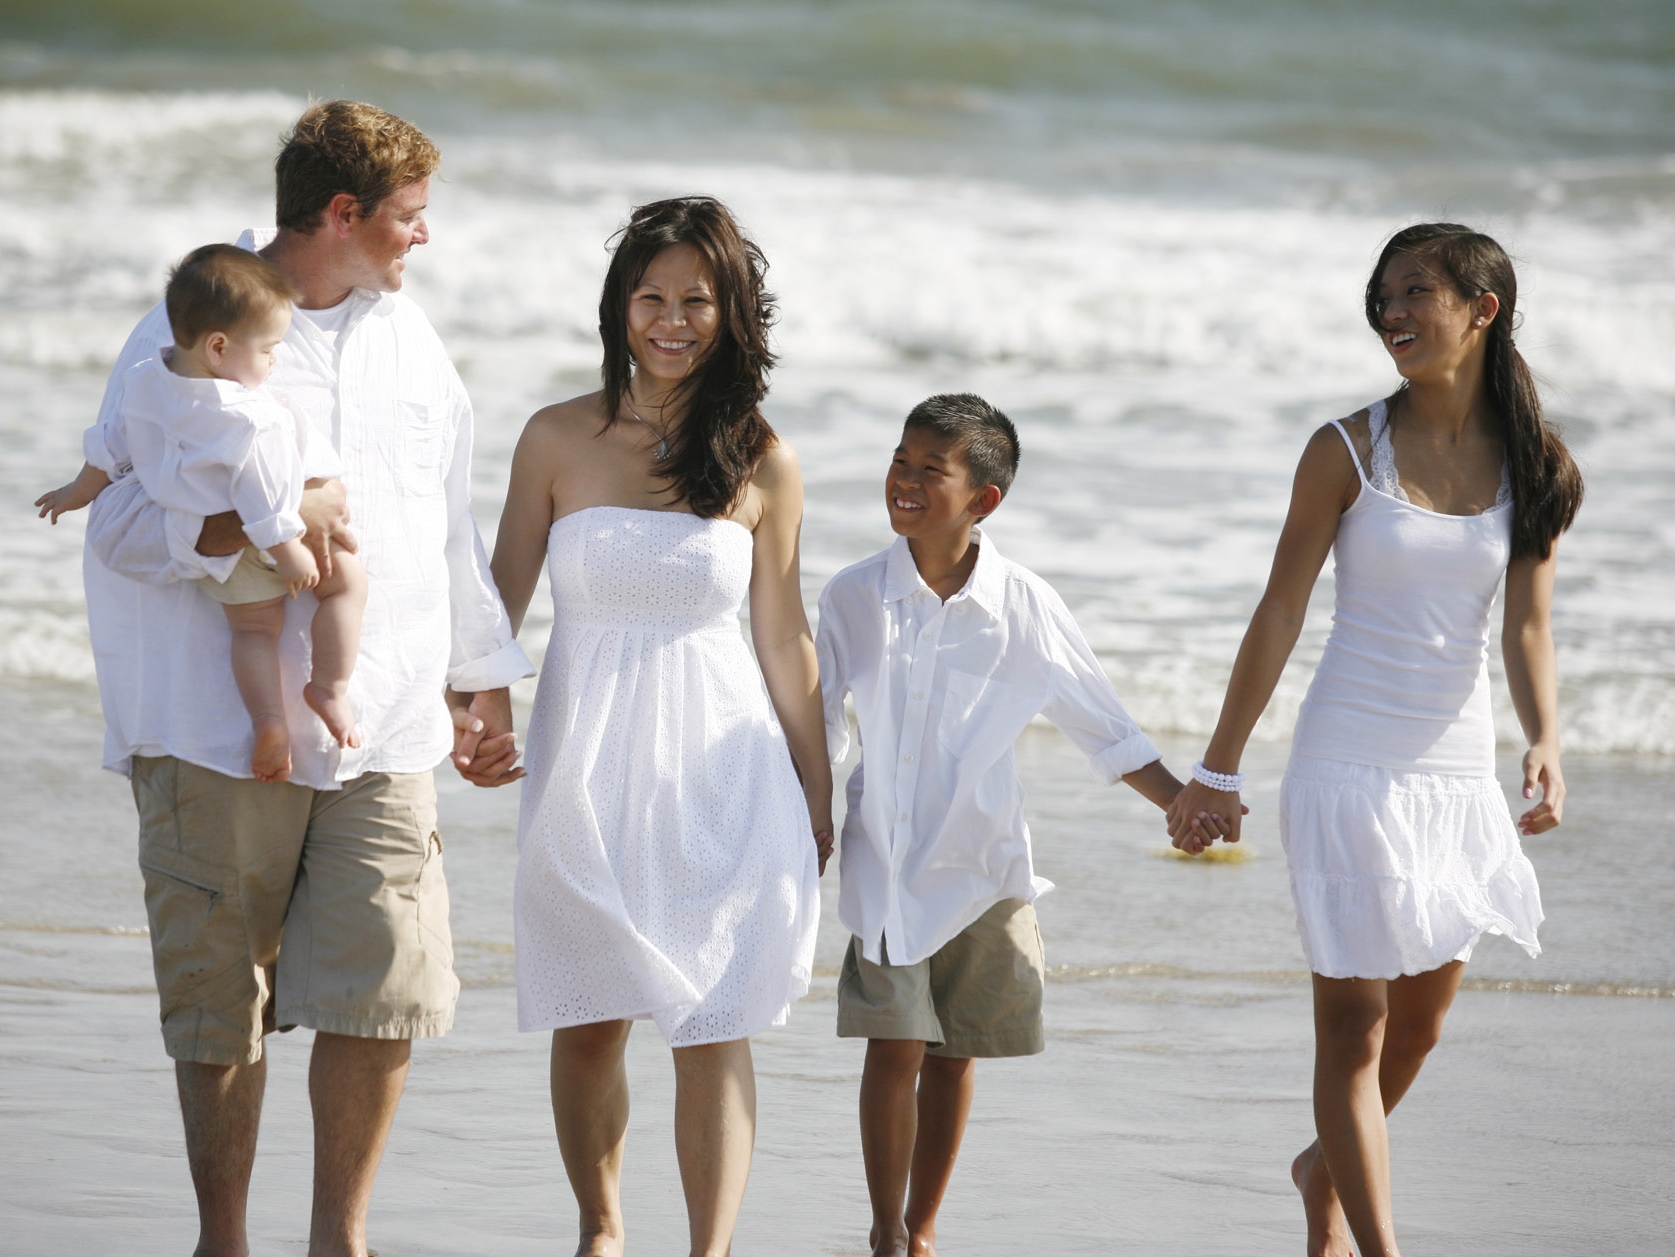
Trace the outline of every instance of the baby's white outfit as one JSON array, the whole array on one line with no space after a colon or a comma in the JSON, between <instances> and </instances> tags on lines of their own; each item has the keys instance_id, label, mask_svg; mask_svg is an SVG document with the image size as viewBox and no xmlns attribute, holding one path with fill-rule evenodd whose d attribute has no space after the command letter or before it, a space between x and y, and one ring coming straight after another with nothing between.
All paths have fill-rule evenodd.
<instances>
[{"instance_id":1,"label":"baby's white outfit","mask_svg":"<svg viewBox=\"0 0 1675 1257\"><path fill-rule=\"evenodd\" d=\"M299 510L306 479L340 477L343 471L329 440L315 434L271 388L250 389L234 381L185 377L169 370L164 350L133 365L124 376L121 406L110 419L89 429L84 440L86 460L113 478L130 466L151 500L164 508L205 516L235 510L251 544L261 550L300 537L305 531Z\"/></svg>"},{"instance_id":2,"label":"baby's white outfit","mask_svg":"<svg viewBox=\"0 0 1675 1257\"><path fill-rule=\"evenodd\" d=\"M1035 899L1052 885L1035 875L1012 746L1035 715L1044 714L1079 746L1098 779L1109 784L1159 758L1156 748L1128 713L1061 598L1043 579L1003 557L982 529L973 529L979 557L964 587L945 602L921 579L906 539L834 575L821 596L817 643L829 749L836 762L846 755L850 735L843 697L851 694L864 756L849 777L842 841L840 917L871 962L910 966L931 955L1003 899Z\"/></svg>"},{"instance_id":3,"label":"baby's white outfit","mask_svg":"<svg viewBox=\"0 0 1675 1257\"><path fill-rule=\"evenodd\" d=\"M738 1039L783 1022L810 982L819 909L817 860L807 804L758 666L743 636L739 614L751 582L753 534L739 523L680 512L596 506L564 516L550 526L547 557L555 619L529 724L514 906L519 1025L526 1032L627 1018L653 1018L674 1048Z\"/></svg>"},{"instance_id":4,"label":"baby's white outfit","mask_svg":"<svg viewBox=\"0 0 1675 1257\"><path fill-rule=\"evenodd\" d=\"M1369 406L1373 473L1360 472L1361 490L1340 520L1334 545L1336 600L1331 634L1299 715L1281 794L1280 824L1305 955L1312 971L1327 977L1391 978L1425 972L1468 956L1481 933L1505 934L1534 956L1542 913L1534 870L1523 851L1495 771L1487 657L1490 614L1511 554L1512 498L1505 480L1493 508L1472 516L1445 515L1415 505L1401 491L1391 452L1385 404ZM1337 425L1359 470L1361 461L1345 428Z\"/></svg>"}]
</instances>

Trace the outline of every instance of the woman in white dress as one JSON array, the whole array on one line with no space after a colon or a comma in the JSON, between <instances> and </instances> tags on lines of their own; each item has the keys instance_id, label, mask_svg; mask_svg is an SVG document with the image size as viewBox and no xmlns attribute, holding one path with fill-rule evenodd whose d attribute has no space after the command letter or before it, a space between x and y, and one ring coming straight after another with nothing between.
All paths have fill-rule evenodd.
<instances>
[{"instance_id":1,"label":"woman in white dress","mask_svg":"<svg viewBox=\"0 0 1675 1257\"><path fill-rule=\"evenodd\" d=\"M1583 494L1580 474L1557 434L1545 424L1532 378L1512 340L1517 285L1510 260L1494 240L1456 224L1422 224L1399 231L1386 245L1366 290L1366 314L1405 381L1391 397L1315 433L1302 456L1268 584L1240 648L1218 724L1203 760L1169 812L1170 836L1187 852L1203 849L1196 819L1210 812L1232 817L1237 841L1239 757L1298 637L1310 591L1329 551L1335 552L1336 604L1332 632L1299 717L1282 791L1280 821L1304 951L1313 974L1316 1040L1314 1107L1318 1139L1294 1159L1292 1174L1306 1205L1309 1254L1348 1257L1390 1257L1398 1253L1392 1219L1386 1115L1407 1090L1436 1041L1473 945L1483 933L1503 933L1535 956L1541 912L1535 876L1518 840L1559 824L1565 792L1560 768L1555 659L1549 621L1557 536L1571 524ZM1523 760L1523 796L1542 798L1514 824L1496 780L1486 658L1491 608L1504 578L1502 647L1509 688L1529 746Z\"/></svg>"},{"instance_id":2,"label":"woman in white dress","mask_svg":"<svg viewBox=\"0 0 1675 1257\"><path fill-rule=\"evenodd\" d=\"M676 1076L675 1135L695 1254L726 1254L747 1178L754 1132L754 1084L748 1036L782 1021L808 986L818 912L817 875L831 849L831 791L815 656L797 579L802 488L795 455L762 418L773 302L763 285L764 259L717 200L682 197L637 208L614 250L600 304L604 389L536 412L518 443L492 567L514 625L520 625L545 560L556 610L528 736L515 908L520 1029L552 1029L552 1100L560 1151L580 1209L581 1254L620 1253L624 1239L618 1187L629 1104L623 1056L632 1019L653 1018L672 1047ZM753 659L738 618L748 594Z\"/></svg>"}]
</instances>

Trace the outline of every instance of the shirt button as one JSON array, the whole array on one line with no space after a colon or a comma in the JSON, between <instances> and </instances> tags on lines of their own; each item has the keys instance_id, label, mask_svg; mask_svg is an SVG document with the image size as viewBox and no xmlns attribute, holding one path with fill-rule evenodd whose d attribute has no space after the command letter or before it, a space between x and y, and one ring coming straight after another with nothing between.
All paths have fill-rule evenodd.
<instances>
[{"instance_id":1,"label":"shirt button","mask_svg":"<svg viewBox=\"0 0 1675 1257\"><path fill-rule=\"evenodd\" d=\"M910 763L914 761L914 756L911 752L904 755L904 762Z\"/></svg>"},{"instance_id":2,"label":"shirt button","mask_svg":"<svg viewBox=\"0 0 1675 1257\"><path fill-rule=\"evenodd\" d=\"M908 813L904 811L899 813L898 819L902 821L908 820Z\"/></svg>"},{"instance_id":3,"label":"shirt button","mask_svg":"<svg viewBox=\"0 0 1675 1257\"><path fill-rule=\"evenodd\" d=\"M912 696L915 701L923 701L925 696L923 691L915 691Z\"/></svg>"}]
</instances>

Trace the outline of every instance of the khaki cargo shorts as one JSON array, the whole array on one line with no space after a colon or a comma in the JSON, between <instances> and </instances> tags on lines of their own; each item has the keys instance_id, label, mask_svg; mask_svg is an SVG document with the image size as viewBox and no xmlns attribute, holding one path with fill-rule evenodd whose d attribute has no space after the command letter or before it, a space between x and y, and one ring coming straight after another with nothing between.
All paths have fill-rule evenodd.
<instances>
[{"instance_id":1,"label":"khaki cargo shorts","mask_svg":"<svg viewBox=\"0 0 1675 1257\"><path fill-rule=\"evenodd\" d=\"M333 791L237 779L170 757L134 757L131 782L140 821L139 849L166 1051L176 1060L238 1066L261 1060L265 1033L298 1025L347 1036L398 1039L441 1035L451 1026L457 992L432 774L366 774Z\"/></svg>"},{"instance_id":2,"label":"khaki cargo shorts","mask_svg":"<svg viewBox=\"0 0 1675 1257\"><path fill-rule=\"evenodd\" d=\"M1044 950L1033 905L1017 898L999 901L930 957L912 965L873 964L861 955L859 940L852 937L838 981L838 1032L839 1036L924 1041L931 1055L955 1058L1024 1056L1041 1052L1045 1045L1042 1013L1045 971Z\"/></svg>"},{"instance_id":3,"label":"khaki cargo shorts","mask_svg":"<svg viewBox=\"0 0 1675 1257\"><path fill-rule=\"evenodd\" d=\"M254 545L246 545L232 571L225 582L207 576L198 581L200 588L213 599L226 605L247 605L285 597L289 591L288 583Z\"/></svg>"}]
</instances>

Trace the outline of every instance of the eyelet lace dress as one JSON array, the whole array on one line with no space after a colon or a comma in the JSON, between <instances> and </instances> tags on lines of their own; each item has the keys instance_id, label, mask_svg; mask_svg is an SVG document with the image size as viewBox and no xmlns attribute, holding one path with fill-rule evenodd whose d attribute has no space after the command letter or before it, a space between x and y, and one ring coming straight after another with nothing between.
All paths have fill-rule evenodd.
<instances>
[{"instance_id":1,"label":"eyelet lace dress","mask_svg":"<svg viewBox=\"0 0 1675 1257\"><path fill-rule=\"evenodd\" d=\"M818 913L817 868L807 809L784 738L738 621L752 567L752 535L737 523L672 512L597 506L557 519L549 534L548 565L556 617L529 728L515 898L516 964L520 1029L538 1030L628 1018L654 1018L672 1047L739 1039L783 1021L809 983Z\"/></svg>"},{"instance_id":2,"label":"eyelet lace dress","mask_svg":"<svg viewBox=\"0 0 1675 1257\"><path fill-rule=\"evenodd\" d=\"M1384 402L1368 408L1372 455L1356 500L1341 518L1334 546L1336 602L1331 633L1299 716L1281 796L1280 822L1304 952L1312 971L1328 977L1391 978L1430 971L1454 959L1467 959L1482 933L1504 934L1535 956L1542 913L1536 880L1494 773L1494 741L1487 662L1491 610L1511 553L1511 493L1505 475L1494 506L1478 515L1453 517L1409 503L1397 477ZM1337 426L1359 468L1353 442L1340 422Z\"/></svg>"}]
</instances>

